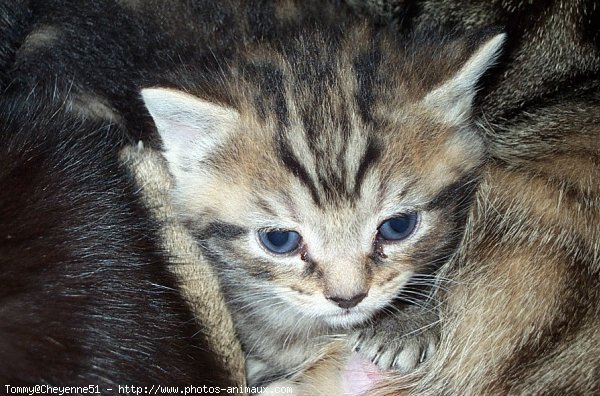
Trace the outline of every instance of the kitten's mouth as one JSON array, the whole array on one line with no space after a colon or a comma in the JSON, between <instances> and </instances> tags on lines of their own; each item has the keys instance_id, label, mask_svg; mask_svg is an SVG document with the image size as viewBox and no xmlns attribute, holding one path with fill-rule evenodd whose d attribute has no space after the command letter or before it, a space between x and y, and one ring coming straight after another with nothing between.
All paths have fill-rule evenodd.
<instances>
[{"instance_id":1,"label":"kitten's mouth","mask_svg":"<svg viewBox=\"0 0 600 396\"><path fill-rule=\"evenodd\" d=\"M362 310L354 308L344 309L337 312L328 314L321 317L327 324L333 327L349 327L360 324L367 320L372 316L372 312L366 312Z\"/></svg>"}]
</instances>

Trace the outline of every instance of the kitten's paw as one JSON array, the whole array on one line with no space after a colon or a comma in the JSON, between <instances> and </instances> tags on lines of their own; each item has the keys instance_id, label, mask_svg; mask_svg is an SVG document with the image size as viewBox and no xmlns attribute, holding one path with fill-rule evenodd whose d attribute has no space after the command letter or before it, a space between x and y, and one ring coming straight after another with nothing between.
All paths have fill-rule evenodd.
<instances>
[{"instance_id":1,"label":"kitten's paw","mask_svg":"<svg viewBox=\"0 0 600 396\"><path fill-rule=\"evenodd\" d=\"M405 374L412 371L419 365L427 360L435 353L439 339L439 327L437 318L430 317L413 317L401 315L382 318L373 325L359 331L354 335L352 340L355 351L369 359L380 368L386 370L395 370Z\"/></svg>"}]
</instances>

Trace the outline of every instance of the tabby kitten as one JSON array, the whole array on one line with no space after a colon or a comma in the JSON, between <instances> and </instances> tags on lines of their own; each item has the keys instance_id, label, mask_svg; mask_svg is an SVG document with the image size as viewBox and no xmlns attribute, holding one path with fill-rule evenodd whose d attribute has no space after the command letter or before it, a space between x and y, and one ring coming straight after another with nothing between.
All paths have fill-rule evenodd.
<instances>
[{"instance_id":1,"label":"tabby kitten","mask_svg":"<svg viewBox=\"0 0 600 396\"><path fill-rule=\"evenodd\" d=\"M464 39L429 45L426 37L397 41L393 32L379 31L360 24L341 32L332 27L299 32L279 41L249 44L234 62L222 62L223 73L208 90L190 84L187 92L169 88L144 88L141 94L161 136L165 157L175 181L173 198L183 221L195 235L204 253L219 272L247 358L249 384L263 383L301 368L332 341L328 335L348 333L349 329L363 326L404 292L409 300L411 284L435 279L431 274L451 256L461 238L468 206L484 157L484 148L469 117L478 79L494 62L503 41L503 34L490 38L474 51ZM437 334L435 310L416 307L401 308L394 315L396 348L386 355L386 365L409 371L434 351ZM363 341L363 352L376 359L382 346ZM398 335L420 333L401 339Z\"/></svg>"}]
</instances>

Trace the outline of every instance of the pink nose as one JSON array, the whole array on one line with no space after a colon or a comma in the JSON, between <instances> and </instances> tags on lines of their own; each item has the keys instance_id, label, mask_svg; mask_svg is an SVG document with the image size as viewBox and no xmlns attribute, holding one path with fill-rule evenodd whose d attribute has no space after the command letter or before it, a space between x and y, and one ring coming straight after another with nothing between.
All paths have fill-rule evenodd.
<instances>
[{"instance_id":1,"label":"pink nose","mask_svg":"<svg viewBox=\"0 0 600 396\"><path fill-rule=\"evenodd\" d=\"M336 303L340 308L347 309L354 307L360 303L367 295L367 293L362 293L354 296L348 299L346 298L331 296L326 298Z\"/></svg>"}]
</instances>

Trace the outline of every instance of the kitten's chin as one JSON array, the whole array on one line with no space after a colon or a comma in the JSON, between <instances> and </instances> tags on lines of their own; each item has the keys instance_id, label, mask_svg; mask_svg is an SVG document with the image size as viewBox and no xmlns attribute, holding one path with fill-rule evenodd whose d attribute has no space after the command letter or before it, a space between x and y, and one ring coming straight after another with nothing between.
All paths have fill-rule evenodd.
<instances>
[{"instance_id":1,"label":"kitten's chin","mask_svg":"<svg viewBox=\"0 0 600 396\"><path fill-rule=\"evenodd\" d=\"M368 320L372 315L372 314L361 311L353 311L349 310L341 311L341 309L339 314L331 314L322 316L321 319L325 324L331 328L347 328L355 326L360 324Z\"/></svg>"}]
</instances>

